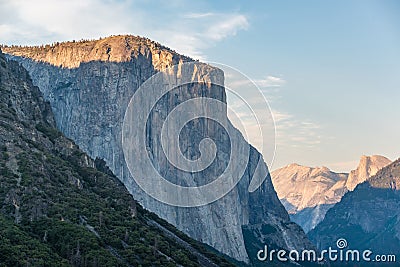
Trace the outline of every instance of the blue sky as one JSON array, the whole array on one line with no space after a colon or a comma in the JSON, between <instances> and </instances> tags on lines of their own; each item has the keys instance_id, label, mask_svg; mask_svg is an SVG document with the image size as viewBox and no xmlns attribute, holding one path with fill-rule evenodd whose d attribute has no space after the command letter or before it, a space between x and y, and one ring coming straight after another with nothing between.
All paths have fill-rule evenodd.
<instances>
[{"instance_id":1,"label":"blue sky","mask_svg":"<svg viewBox=\"0 0 400 267\"><path fill-rule=\"evenodd\" d=\"M145 36L164 44L177 51L205 61L219 62L236 68L257 82L267 97L276 120L277 130L277 149L272 170L293 162L310 166L326 166L338 171L348 171L356 166L360 155L381 154L393 160L399 157L400 116L400 2L395 0L369 1L246 1L111 1L79 0L63 1L40 0L36 1L10 1L0 0L0 42L8 44L39 44L74 39L103 37L108 35L128 33Z\"/></svg>"}]
</instances>

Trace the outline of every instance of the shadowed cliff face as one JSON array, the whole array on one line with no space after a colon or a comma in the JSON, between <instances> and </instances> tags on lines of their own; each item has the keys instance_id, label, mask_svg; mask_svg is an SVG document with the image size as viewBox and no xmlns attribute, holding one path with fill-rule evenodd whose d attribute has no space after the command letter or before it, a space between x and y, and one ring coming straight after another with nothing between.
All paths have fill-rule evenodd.
<instances>
[{"instance_id":1,"label":"shadowed cliff face","mask_svg":"<svg viewBox=\"0 0 400 267\"><path fill-rule=\"evenodd\" d=\"M263 161L262 156L251 146L246 171L237 186L222 198L208 205L194 208L173 207L159 202L150 197L139 188L129 172L124 160L121 144L121 130L124 113L130 99L139 86L154 74L167 68L191 60L146 39L129 36L116 36L97 41L78 43L63 43L52 47L26 48L3 48L12 58L22 63L32 75L33 81L42 91L46 99L50 101L59 129L67 136L76 141L79 146L91 156L103 158L111 169L140 203L146 208L164 218L195 239L202 241L239 260L246 261L256 256L247 254L242 228L250 229L258 239L260 247L266 242L274 243L274 247L303 249L311 246L304 233L296 224L286 227L289 222L288 215L277 197L268 174L255 171L259 160ZM175 106L189 99L200 96L226 101L224 88L213 84L223 84L223 72L217 69L204 64L187 74L194 80L202 80L201 84L188 84L165 96L155 107L155 111L149 119L146 134L149 151L157 170L172 182L190 186L204 184L223 171L227 164L230 140L220 127L206 120L198 119L191 122L182 132L180 143L186 157L195 159L198 155L198 145L203 138L212 138L218 147L217 159L208 169L198 173L183 173L171 167L160 150L160 127L168 114ZM257 234L257 229L264 224L271 224L278 230L266 240ZM251 179L258 175L268 176L263 183L254 193L249 193L248 189ZM238 142L246 142L238 131L234 136ZM208 112L207 107L193 107L203 109ZM180 79L178 75L171 79Z\"/></svg>"},{"instance_id":2,"label":"shadowed cliff face","mask_svg":"<svg viewBox=\"0 0 400 267\"><path fill-rule=\"evenodd\" d=\"M0 250L0 266L172 266L234 266L221 256L211 252L209 248L191 239L163 220L144 209L134 200L125 187L110 171L102 160L93 160L58 130L49 103L45 101L39 89L33 85L27 71L15 61L7 61L0 50Z\"/></svg>"}]
</instances>

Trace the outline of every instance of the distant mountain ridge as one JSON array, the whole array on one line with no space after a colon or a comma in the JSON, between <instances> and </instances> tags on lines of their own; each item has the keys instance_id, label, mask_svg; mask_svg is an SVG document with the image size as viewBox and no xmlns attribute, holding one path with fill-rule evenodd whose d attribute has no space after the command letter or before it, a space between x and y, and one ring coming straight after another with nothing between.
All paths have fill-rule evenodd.
<instances>
[{"instance_id":1,"label":"distant mountain ridge","mask_svg":"<svg viewBox=\"0 0 400 267\"><path fill-rule=\"evenodd\" d=\"M339 184L344 184L343 181L346 180L347 174L339 174L329 170L327 167L317 167L315 168L303 166L296 164L292 164L272 172L272 179L279 198L283 199L295 207L288 213L294 213L305 208L315 206L321 204L330 204L335 203L339 200L335 194L335 189L334 185Z\"/></svg>"},{"instance_id":2,"label":"distant mountain ridge","mask_svg":"<svg viewBox=\"0 0 400 267\"><path fill-rule=\"evenodd\" d=\"M355 188L358 184L363 182L373 175L379 170L392 162L384 156L374 155L372 156L362 156L359 163L358 167L349 174L343 173L336 173L330 170L326 167L317 167L315 168L302 166L297 164L292 164L274 171L271 174L274 186L280 199L289 213L292 220L301 225L306 232L310 231L324 218L325 214L334 204L338 203L346 192Z\"/></svg>"},{"instance_id":3,"label":"distant mountain ridge","mask_svg":"<svg viewBox=\"0 0 400 267\"><path fill-rule=\"evenodd\" d=\"M396 255L397 261L400 255L400 211L399 207L400 203L400 158L389 165L379 170L376 174L357 186L354 190L346 193L340 202L328 211L323 221L307 234L321 250L333 245L339 237L347 240L349 248L361 250L366 249L372 250L375 255L379 253L387 255L392 254Z\"/></svg>"}]
</instances>

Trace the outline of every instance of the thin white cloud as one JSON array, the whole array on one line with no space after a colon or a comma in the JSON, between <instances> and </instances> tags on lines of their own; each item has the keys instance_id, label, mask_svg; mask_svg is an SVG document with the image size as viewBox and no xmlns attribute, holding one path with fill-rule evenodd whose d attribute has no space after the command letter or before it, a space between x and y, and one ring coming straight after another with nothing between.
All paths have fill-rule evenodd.
<instances>
[{"instance_id":1,"label":"thin white cloud","mask_svg":"<svg viewBox=\"0 0 400 267\"><path fill-rule=\"evenodd\" d=\"M250 79L233 79L236 77L227 77L227 84L229 88L233 88L237 92L241 92L246 96L246 100L255 110L256 114L268 112L265 108L265 105L261 105L265 100L258 95L247 95L248 88L254 86L253 82L258 86L261 92L272 107L272 115L276 130L276 136L275 141L277 145L278 149L299 148L303 149L317 147L321 142L322 136L321 134L322 130L320 125L308 119L301 118L296 115L283 110L279 106L279 102L282 88L288 82L280 76L266 75L265 78L249 80ZM250 111L246 110L243 103L236 101L228 102L228 104L236 111L240 121L248 129L249 140L257 149L262 142L257 134L257 123L251 115ZM264 144L272 141L264 138ZM265 155L272 152L268 151L263 151ZM270 132L266 137L271 138ZM270 122L269 127L274 126Z\"/></svg>"},{"instance_id":2,"label":"thin white cloud","mask_svg":"<svg viewBox=\"0 0 400 267\"><path fill-rule=\"evenodd\" d=\"M214 13L208 12L206 13L189 13L184 15L183 17L185 18L192 19L196 19L209 17L214 15Z\"/></svg>"},{"instance_id":3,"label":"thin white cloud","mask_svg":"<svg viewBox=\"0 0 400 267\"><path fill-rule=\"evenodd\" d=\"M309 120L302 120L294 115L289 113L276 110L273 110L273 114L275 121L277 137L276 140L278 146L305 147L314 147L320 144L322 136L320 132L321 128L318 124Z\"/></svg>"},{"instance_id":4,"label":"thin white cloud","mask_svg":"<svg viewBox=\"0 0 400 267\"><path fill-rule=\"evenodd\" d=\"M208 48L213 46L224 39L236 35L239 31L248 29L249 25L247 17L241 14L233 13L210 13L188 13L183 16L186 20L186 21L175 24L172 30L165 29L162 31L158 32L158 36L169 46L174 47L178 51L196 58L205 61L207 58L203 51Z\"/></svg>"},{"instance_id":5,"label":"thin white cloud","mask_svg":"<svg viewBox=\"0 0 400 267\"><path fill-rule=\"evenodd\" d=\"M280 87L286 84L286 81L281 77L273 76L269 75L265 77L267 78L255 79L251 80L247 79L242 79L230 81L229 84L230 87L239 89L240 87L251 86L253 82L255 84L261 89L269 88L274 87Z\"/></svg>"},{"instance_id":6,"label":"thin white cloud","mask_svg":"<svg viewBox=\"0 0 400 267\"><path fill-rule=\"evenodd\" d=\"M132 23L132 17L140 20L140 14L134 13L130 15L128 10L126 10L126 2L85 0L84 1L78 0L63 1L57 0L38 0L34 1L17 0L10 1L6 4L2 2L2 12L13 14L13 19L4 21L0 18L0 25L6 25L13 29L13 34L0 35L2 41L25 44L36 44L73 39L90 38L96 38L113 34L124 33L128 32Z\"/></svg>"},{"instance_id":7,"label":"thin white cloud","mask_svg":"<svg viewBox=\"0 0 400 267\"><path fill-rule=\"evenodd\" d=\"M258 86L263 88L268 87L279 87L283 86L286 82L283 78L269 75L266 78L262 79L255 80L255 82Z\"/></svg>"},{"instance_id":8,"label":"thin white cloud","mask_svg":"<svg viewBox=\"0 0 400 267\"><path fill-rule=\"evenodd\" d=\"M235 36L239 30L246 30L249 26L247 18L243 15L238 14L225 16L227 15L218 14L214 16L219 19L213 23L208 28L202 35L203 36L208 39L211 40L219 41L229 36Z\"/></svg>"},{"instance_id":9,"label":"thin white cloud","mask_svg":"<svg viewBox=\"0 0 400 267\"><path fill-rule=\"evenodd\" d=\"M188 35L182 32L176 31L170 31L164 30L155 33L154 35L157 36L158 41L182 54L190 56L190 57L204 61L206 57L203 52L208 46L196 36L194 35Z\"/></svg>"}]
</instances>

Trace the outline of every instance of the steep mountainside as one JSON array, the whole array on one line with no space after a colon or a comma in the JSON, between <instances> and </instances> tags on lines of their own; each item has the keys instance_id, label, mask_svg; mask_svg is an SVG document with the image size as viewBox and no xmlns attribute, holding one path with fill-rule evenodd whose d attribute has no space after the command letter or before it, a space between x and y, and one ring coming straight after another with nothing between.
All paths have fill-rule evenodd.
<instances>
[{"instance_id":1,"label":"steep mountainside","mask_svg":"<svg viewBox=\"0 0 400 267\"><path fill-rule=\"evenodd\" d=\"M313 230L309 234L310 237L321 249L333 246L338 238L345 238L350 248L362 250L367 249L371 250L376 254L393 254L397 255L397 260L400 255L400 211L399 207L400 203L400 159L377 172L377 174L356 187L353 191L344 195L341 201L328 211L323 221Z\"/></svg>"},{"instance_id":2,"label":"steep mountainside","mask_svg":"<svg viewBox=\"0 0 400 267\"><path fill-rule=\"evenodd\" d=\"M50 105L45 102L39 89L33 85L26 70L15 61L7 61L0 51L0 223L0 266L232 266L225 259L211 252L202 244L191 239L155 215L143 209L132 197L121 182L111 173L102 160L93 160L80 150L73 142L62 135L56 128Z\"/></svg>"},{"instance_id":3,"label":"steep mountainside","mask_svg":"<svg viewBox=\"0 0 400 267\"><path fill-rule=\"evenodd\" d=\"M364 181L373 175L379 170L392 162L385 157L377 155L371 156L362 156L359 164L356 170L351 171L349 175L341 173L337 173L333 172L326 167L316 168L307 167L296 164L292 164L272 172L271 175L274 186L280 199L289 213L292 220L300 225L307 232L314 228L324 217L326 213L335 203L339 202L344 194L349 190L353 190L355 186Z\"/></svg>"},{"instance_id":4,"label":"steep mountainside","mask_svg":"<svg viewBox=\"0 0 400 267\"><path fill-rule=\"evenodd\" d=\"M199 65L184 74L180 73L183 62L191 60L147 39L130 36L114 36L96 41L70 42L40 47L5 47L4 51L23 64L31 74L34 84L38 86L46 99L50 101L58 127L67 137L72 138L89 156L103 158L113 172L144 207L156 213L190 236L207 244L241 261L246 261L255 257L254 250L263 247L264 243L287 249L295 248L300 249L311 246L301 228L289 221L289 216L277 197L261 155L251 146L247 167L239 183L224 197L208 205L194 208L173 207L154 200L141 190L131 176L125 162L121 142L121 132L123 117L129 101L133 94L143 82L157 72L168 72L172 83L185 77L202 83L190 83L166 95L156 106L147 123L147 149L158 172L164 174L167 180L183 185L204 185L226 170L229 158L230 140L224 131L214 123L201 118L193 120L182 132L180 140L185 156L190 159L196 158L200 141L206 137L214 141L218 149L217 160L202 172L192 173L179 170L167 161L160 147L160 131L164 120L172 109L189 99L201 96L226 101L224 88L213 84L223 84L224 79L222 71L205 64ZM264 181L258 189L250 194L248 187L252 179ZM235 130L233 137L235 142L248 146L239 132ZM258 233L264 224L276 230L266 235ZM205 106L195 107L207 114L213 113ZM260 170L256 171L258 161L262 162ZM226 114L222 113L231 128ZM174 72L170 67L177 64ZM251 242L245 241L250 236Z\"/></svg>"}]
</instances>

